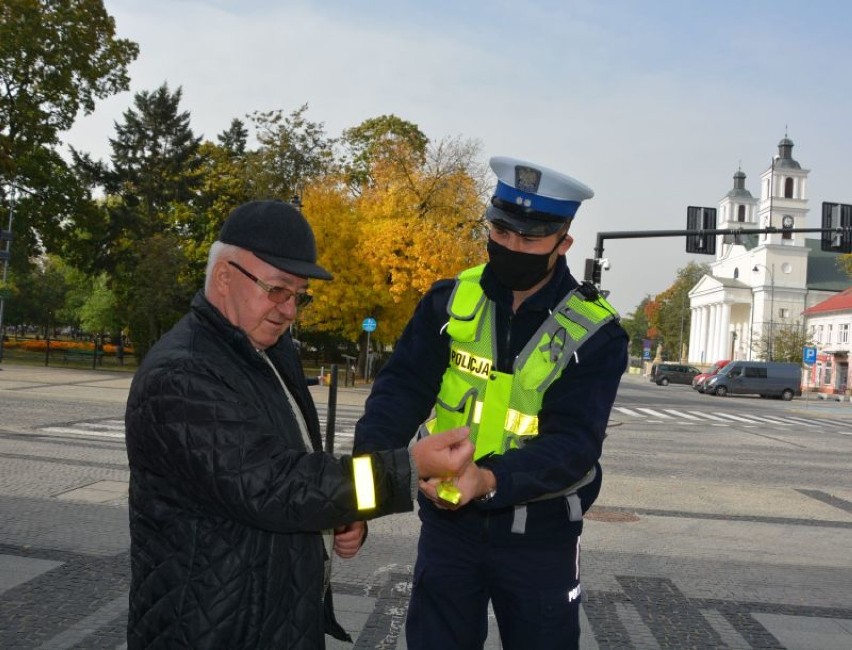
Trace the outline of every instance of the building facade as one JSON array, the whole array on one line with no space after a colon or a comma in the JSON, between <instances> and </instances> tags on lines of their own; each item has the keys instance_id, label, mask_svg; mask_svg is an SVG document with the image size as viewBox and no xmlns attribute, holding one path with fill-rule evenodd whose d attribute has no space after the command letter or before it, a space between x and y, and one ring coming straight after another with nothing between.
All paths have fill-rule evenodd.
<instances>
[{"instance_id":1,"label":"building facade","mask_svg":"<svg viewBox=\"0 0 852 650\"><path fill-rule=\"evenodd\" d=\"M843 291L805 310L806 326L810 340L817 349L816 362L810 367L806 377L806 387L824 393L839 395L846 395L850 393L849 378L849 358L852 351L852 286Z\"/></svg>"},{"instance_id":2,"label":"building facade","mask_svg":"<svg viewBox=\"0 0 852 650\"><path fill-rule=\"evenodd\" d=\"M773 359L774 338L793 327L805 333L804 312L847 287L850 282L836 265L836 254L821 252L819 238L807 239L805 233L786 232L783 228L805 228L808 211L808 171L792 157L793 142L785 136L778 144L778 152L760 178L760 196L756 199L746 187L746 174L739 169L734 175L734 186L720 201L717 212L717 229L777 227L779 232L769 234L730 236L717 236L716 259L710 264L711 270L690 291L690 335L687 358L691 364L710 364L722 359Z\"/></svg>"}]
</instances>

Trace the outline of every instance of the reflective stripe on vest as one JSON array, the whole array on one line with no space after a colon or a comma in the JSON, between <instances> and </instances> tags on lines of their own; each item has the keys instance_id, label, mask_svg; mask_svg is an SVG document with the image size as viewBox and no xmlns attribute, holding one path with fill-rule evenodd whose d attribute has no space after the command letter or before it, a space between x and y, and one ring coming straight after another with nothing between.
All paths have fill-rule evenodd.
<instances>
[{"instance_id":1,"label":"reflective stripe on vest","mask_svg":"<svg viewBox=\"0 0 852 650\"><path fill-rule=\"evenodd\" d=\"M567 294L529 341L515 360L512 373L498 372L493 365L496 357L494 306L485 296L479 283L484 264L460 273L447 306L449 318L446 330L451 339L450 362L444 374L435 407L435 418L425 425L430 434L461 426L469 426L471 439L476 445L476 460L488 454L499 454L516 447L538 434L538 416L546 389L559 377L578 348L608 321L617 318L617 313L601 296L589 301L576 289Z\"/></svg>"}]
</instances>

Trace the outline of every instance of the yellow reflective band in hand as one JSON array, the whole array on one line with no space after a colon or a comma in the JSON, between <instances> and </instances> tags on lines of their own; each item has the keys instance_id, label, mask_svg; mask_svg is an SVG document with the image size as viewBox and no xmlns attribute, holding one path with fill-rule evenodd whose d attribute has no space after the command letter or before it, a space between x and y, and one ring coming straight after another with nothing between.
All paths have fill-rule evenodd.
<instances>
[{"instance_id":1,"label":"yellow reflective band in hand","mask_svg":"<svg viewBox=\"0 0 852 650\"><path fill-rule=\"evenodd\" d=\"M357 505L358 510L372 509L376 507L374 482L372 464L372 459L370 455L353 458L352 461L355 484Z\"/></svg>"}]
</instances>

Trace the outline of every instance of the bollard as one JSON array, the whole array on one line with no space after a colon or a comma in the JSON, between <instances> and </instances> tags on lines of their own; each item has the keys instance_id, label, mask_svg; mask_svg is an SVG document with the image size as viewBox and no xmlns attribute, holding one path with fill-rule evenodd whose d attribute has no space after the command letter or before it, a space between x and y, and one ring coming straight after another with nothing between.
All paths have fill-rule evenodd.
<instances>
[{"instance_id":1,"label":"bollard","mask_svg":"<svg viewBox=\"0 0 852 650\"><path fill-rule=\"evenodd\" d=\"M336 364L332 364L330 370L330 375L327 414L326 439L326 450L329 454L334 452L335 421L336 417L337 392L338 378L338 368Z\"/></svg>"}]
</instances>

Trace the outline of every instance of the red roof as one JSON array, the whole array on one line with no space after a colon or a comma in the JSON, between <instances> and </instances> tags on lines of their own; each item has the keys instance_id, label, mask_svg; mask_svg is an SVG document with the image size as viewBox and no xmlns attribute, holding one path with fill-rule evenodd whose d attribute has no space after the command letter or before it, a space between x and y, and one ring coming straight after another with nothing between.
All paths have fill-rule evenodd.
<instances>
[{"instance_id":1,"label":"red roof","mask_svg":"<svg viewBox=\"0 0 852 650\"><path fill-rule=\"evenodd\" d=\"M834 311L841 311L852 310L852 285L843 291L805 310L805 314L812 315L810 314Z\"/></svg>"}]
</instances>

